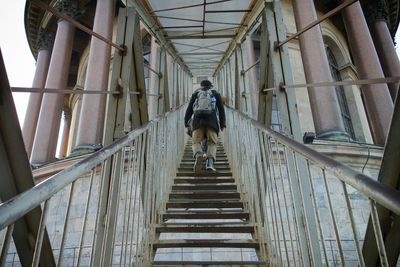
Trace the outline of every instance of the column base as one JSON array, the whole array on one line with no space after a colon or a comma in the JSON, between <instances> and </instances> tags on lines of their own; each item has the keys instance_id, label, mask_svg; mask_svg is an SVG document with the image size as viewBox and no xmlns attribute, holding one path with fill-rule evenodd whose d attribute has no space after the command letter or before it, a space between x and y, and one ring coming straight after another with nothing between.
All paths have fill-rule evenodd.
<instances>
[{"instance_id":1,"label":"column base","mask_svg":"<svg viewBox=\"0 0 400 267\"><path fill-rule=\"evenodd\" d=\"M31 162L30 165L32 170L36 169L41 168L41 167L46 165L60 160L59 158L54 158L54 159L44 162Z\"/></svg>"},{"instance_id":2,"label":"column base","mask_svg":"<svg viewBox=\"0 0 400 267\"><path fill-rule=\"evenodd\" d=\"M71 153L67 157L67 158L74 157L86 154L92 153L96 151L101 149L104 146L101 144L89 144L87 145L80 145L72 149Z\"/></svg>"},{"instance_id":3,"label":"column base","mask_svg":"<svg viewBox=\"0 0 400 267\"><path fill-rule=\"evenodd\" d=\"M39 168L47 164L48 163L31 163L30 166L31 164L31 169L34 170Z\"/></svg>"},{"instance_id":4,"label":"column base","mask_svg":"<svg viewBox=\"0 0 400 267\"><path fill-rule=\"evenodd\" d=\"M331 131L327 132L321 133L316 136L316 138L325 140L338 141L346 141L344 142L354 141L346 132L340 131Z\"/></svg>"}]
</instances>

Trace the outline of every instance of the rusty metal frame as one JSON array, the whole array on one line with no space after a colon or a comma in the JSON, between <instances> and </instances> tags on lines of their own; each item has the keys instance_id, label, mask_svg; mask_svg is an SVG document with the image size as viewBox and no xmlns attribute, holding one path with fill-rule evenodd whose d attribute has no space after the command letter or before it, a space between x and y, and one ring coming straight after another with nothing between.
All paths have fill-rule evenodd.
<instances>
[{"instance_id":1,"label":"rusty metal frame","mask_svg":"<svg viewBox=\"0 0 400 267\"><path fill-rule=\"evenodd\" d=\"M0 174L0 199L4 202L35 186L27 154L26 153L17 114L11 92L2 55L0 50ZM34 242L37 236L42 212L40 206L35 208L14 223L13 238L17 251L18 255L23 266L31 266L34 253L34 244L30 242L33 237ZM55 263L50 242L47 232L45 230L42 249L40 256L40 266L55 266ZM2 220L9 219L10 214L0 216Z\"/></svg>"}]
</instances>

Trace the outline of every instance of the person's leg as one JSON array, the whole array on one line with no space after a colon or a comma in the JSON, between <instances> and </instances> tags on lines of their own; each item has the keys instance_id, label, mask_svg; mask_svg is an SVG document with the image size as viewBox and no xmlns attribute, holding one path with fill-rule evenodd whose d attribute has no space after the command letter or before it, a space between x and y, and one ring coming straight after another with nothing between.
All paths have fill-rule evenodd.
<instances>
[{"instance_id":1,"label":"person's leg","mask_svg":"<svg viewBox=\"0 0 400 267\"><path fill-rule=\"evenodd\" d=\"M192 142L193 142L192 146L193 152L193 156L196 160L195 159L194 170L195 172L199 172L201 169L202 165L203 153L202 149L201 142L204 138L205 132L205 128L203 127L193 131L192 136Z\"/></svg>"},{"instance_id":2,"label":"person's leg","mask_svg":"<svg viewBox=\"0 0 400 267\"><path fill-rule=\"evenodd\" d=\"M206 169L209 170L216 171L216 169L214 167L214 162L216 159L216 152L217 148L218 136L216 132L212 129L211 128L207 128L207 143L208 147L207 152L207 160Z\"/></svg>"}]
</instances>

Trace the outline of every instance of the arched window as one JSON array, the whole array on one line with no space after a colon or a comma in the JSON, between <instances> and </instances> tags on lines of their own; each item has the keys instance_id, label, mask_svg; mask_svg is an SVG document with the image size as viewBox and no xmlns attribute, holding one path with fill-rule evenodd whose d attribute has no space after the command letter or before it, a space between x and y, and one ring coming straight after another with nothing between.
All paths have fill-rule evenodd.
<instances>
[{"instance_id":1,"label":"arched window","mask_svg":"<svg viewBox=\"0 0 400 267\"><path fill-rule=\"evenodd\" d=\"M345 130L349 135L352 139L355 139L355 135L348 106L343 86L335 86L337 96L341 112L341 114L344 124ZM331 73L332 77L334 81L342 81L341 77L337 62L330 48L328 47L327 46L326 51L327 55Z\"/></svg>"}]
</instances>

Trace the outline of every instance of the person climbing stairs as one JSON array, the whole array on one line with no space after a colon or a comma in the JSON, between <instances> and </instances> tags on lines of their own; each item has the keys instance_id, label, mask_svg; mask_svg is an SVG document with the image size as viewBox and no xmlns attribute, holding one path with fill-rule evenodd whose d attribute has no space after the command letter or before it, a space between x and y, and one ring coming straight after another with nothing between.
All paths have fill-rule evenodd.
<instances>
[{"instance_id":1,"label":"person climbing stairs","mask_svg":"<svg viewBox=\"0 0 400 267\"><path fill-rule=\"evenodd\" d=\"M153 243L154 258L153 265L158 266L212 266L216 265L231 266L267 266L266 262L259 258L258 253L260 246L255 234L256 225L252 222L251 215L246 207L246 202L232 174L228 160L221 143L218 144L217 157L215 164L216 172L207 171L204 165L201 172L196 174L193 170L194 160L192 154L191 139L186 145L184 154L169 194L169 199L166 204L165 211L161 214L162 220L161 225L156 225L154 230L156 239Z\"/></svg>"}]
</instances>

